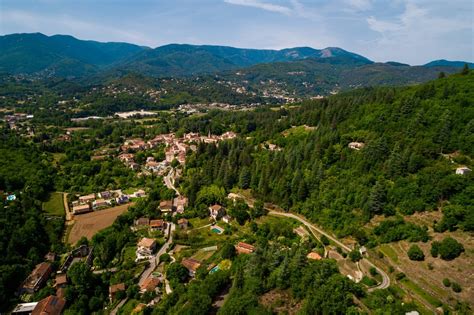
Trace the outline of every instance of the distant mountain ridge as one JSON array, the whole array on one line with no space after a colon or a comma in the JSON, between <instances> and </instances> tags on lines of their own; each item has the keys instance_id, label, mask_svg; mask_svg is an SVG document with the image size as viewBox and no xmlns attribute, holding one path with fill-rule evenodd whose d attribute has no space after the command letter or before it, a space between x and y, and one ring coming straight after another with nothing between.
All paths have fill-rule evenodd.
<instances>
[{"instance_id":1,"label":"distant mountain ridge","mask_svg":"<svg viewBox=\"0 0 474 315\"><path fill-rule=\"evenodd\" d=\"M117 65L116 70L135 72L153 76L167 76L171 73L179 75L190 75L215 72L251 66L264 63L285 62L313 58L327 58L335 56L339 56L365 64L369 64L373 62L362 56L344 50L340 48L327 48L320 50L307 47L300 47L277 50L266 50L238 48L223 46L176 44L170 44L141 52L123 64Z\"/></svg>"},{"instance_id":2,"label":"distant mountain ridge","mask_svg":"<svg viewBox=\"0 0 474 315\"><path fill-rule=\"evenodd\" d=\"M421 66L412 66L393 61L385 63L376 63L363 56L335 47L316 49L309 47L297 47L278 50L237 48L225 46L177 44L170 44L154 48L125 43L106 43L78 39L67 35L57 35L49 36L39 33L15 34L0 36L0 74L4 76L10 74L25 74L37 77L52 77L79 78L86 82L99 82L132 74L154 77L172 77L204 75L214 75L231 79L237 83L241 80L248 81L251 86L262 80L275 80L282 82L304 94L331 91L335 88L352 88L360 86L412 84L419 83L435 78L441 70L452 74L465 64L461 61L436 60ZM236 71L244 75L235 76ZM468 63L471 68L474 64Z\"/></svg>"},{"instance_id":3,"label":"distant mountain ridge","mask_svg":"<svg viewBox=\"0 0 474 315\"><path fill-rule=\"evenodd\" d=\"M60 76L81 76L96 73L100 68L108 66L125 59L143 50L150 49L141 46L125 43L117 43L113 42L107 43L80 40L68 35L59 35L49 36L39 33L34 33L30 34L16 34L0 36L0 71L16 74L24 73L29 74L45 71Z\"/></svg>"},{"instance_id":4,"label":"distant mountain ridge","mask_svg":"<svg viewBox=\"0 0 474 315\"><path fill-rule=\"evenodd\" d=\"M282 62L313 58L344 57L348 59L368 64L373 62L363 56L334 47L329 47L321 50L308 47L289 48L280 50L235 48L226 46L176 44L165 45L153 49L146 47L125 43L104 43L93 41L81 40L68 35L57 35L49 36L39 33L15 34L0 36L0 72L5 72L13 74L26 74L43 73L58 76L86 76L106 70L110 73L137 72L147 75L158 76L176 76L209 73L245 67L263 63Z\"/></svg>"},{"instance_id":5,"label":"distant mountain ridge","mask_svg":"<svg viewBox=\"0 0 474 315\"><path fill-rule=\"evenodd\" d=\"M465 64L468 64L469 68L473 69L472 68L474 67L474 63L462 61L451 61L443 59L439 59L441 60L435 60L425 64L424 66L427 67L446 66L454 67L458 67L459 68L464 67Z\"/></svg>"}]
</instances>

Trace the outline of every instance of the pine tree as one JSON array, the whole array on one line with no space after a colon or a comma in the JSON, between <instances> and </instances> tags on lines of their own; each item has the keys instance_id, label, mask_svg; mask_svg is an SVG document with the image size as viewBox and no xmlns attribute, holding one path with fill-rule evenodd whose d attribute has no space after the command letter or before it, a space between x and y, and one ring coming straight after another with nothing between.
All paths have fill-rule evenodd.
<instances>
[{"instance_id":1,"label":"pine tree","mask_svg":"<svg viewBox=\"0 0 474 315\"><path fill-rule=\"evenodd\" d=\"M387 192L383 180L378 180L374 186L373 186L369 197L369 201L368 203L370 216L374 215L375 214L381 214L386 203Z\"/></svg>"},{"instance_id":2,"label":"pine tree","mask_svg":"<svg viewBox=\"0 0 474 315\"><path fill-rule=\"evenodd\" d=\"M240 173L239 180L239 187L243 189L248 189L250 186L251 179L251 175L250 171L248 167L244 166L241 171Z\"/></svg>"}]
</instances>

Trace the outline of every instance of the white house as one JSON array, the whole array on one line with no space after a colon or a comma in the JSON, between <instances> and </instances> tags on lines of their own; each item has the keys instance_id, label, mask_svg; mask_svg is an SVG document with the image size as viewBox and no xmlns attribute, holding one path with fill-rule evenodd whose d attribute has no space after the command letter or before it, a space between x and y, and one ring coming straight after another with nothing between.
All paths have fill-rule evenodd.
<instances>
[{"instance_id":1,"label":"white house","mask_svg":"<svg viewBox=\"0 0 474 315\"><path fill-rule=\"evenodd\" d=\"M461 175L465 175L471 172L472 170L467 167L460 167L456 169L456 174Z\"/></svg>"}]
</instances>

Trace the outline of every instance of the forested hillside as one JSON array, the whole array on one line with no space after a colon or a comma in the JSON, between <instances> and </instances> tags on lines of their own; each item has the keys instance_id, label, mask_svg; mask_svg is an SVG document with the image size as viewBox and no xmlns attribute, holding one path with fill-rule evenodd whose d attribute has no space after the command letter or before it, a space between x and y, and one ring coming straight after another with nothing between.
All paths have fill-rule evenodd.
<instances>
[{"instance_id":1,"label":"forested hillside","mask_svg":"<svg viewBox=\"0 0 474 315\"><path fill-rule=\"evenodd\" d=\"M199 187L215 183L230 189L234 187L249 188L258 196L304 215L316 222L331 229L341 236L351 234L358 236L366 242L367 238L361 228L374 215L396 216L425 211L443 211L445 216L438 229L455 229L474 230L473 174L455 175L456 168L464 165L472 168L474 151L474 71L468 74L459 74L436 80L420 86L400 88L377 88L363 89L322 100L305 102L297 109L264 110L234 114L217 113L211 119L211 130L219 129L221 125L230 125L246 139L218 145L202 145L187 165L187 180L184 184L191 201L195 200ZM380 234L375 233L368 236L373 243L406 239L416 235L415 239L423 239L423 228L400 220L387 222L387 228ZM205 124L197 119L184 126L191 129L205 128ZM366 144L360 151L348 149L348 144L355 141ZM267 150L268 143L276 144L281 150Z\"/></svg>"},{"instance_id":2,"label":"forested hillside","mask_svg":"<svg viewBox=\"0 0 474 315\"><path fill-rule=\"evenodd\" d=\"M286 90L289 95L304 96L327 95L334 91L345 91L359 87L376 86L395 86L422 83L436 78L440 72L453 73L460 70L456 67L446 64L433 65L429 67L421 66L411 66L394 62L382 63L368 63L362 60L340 56L324 58L311 58L289 62L279 62L256 65L235 71L222 73L218 76L245 86L249 90L257 90L265 88L277 88Z\"/></svg>"},{"instance_id":3,"label":"forested hillside","mask_svg":"<svg viewBox=\"0 0 474 315\"><path fill-rule=\"evenodd\" d=\"M0 184L2 201L0 205L0 249L2 253L0 260L0 309L4 309L9 303L19 285L36 264L42 261L44 256L49 249L58 250L62 247L60 237L62 232L64 220L46 220L42 213L41 204L48 196L53 187L54 176L55 172L47 156L41 153L34 145L28 144L10 132L3 129L0 135L0 153L2 164L0 171ZM3 192L9 192L18 198L14 201L3 201Z\"/></svg>"},{"instance_id":4,"label":"forested hillside","mask_svg":"<svg viewBox=\"0 0 474 315\"><path fill-rule=\"evenodd\" d=\"M42 72L44 76L82 76L94 73L103 67L125 59L145 49L146 48L140 46L126 43L104 43L93 41L86 41L77 39L71 36L63 35L46 36L40 33L33 33L31 34L15 34L0 36L0 71L4 71L12 74L29 74Z\"/></svg>"}]
</instances>

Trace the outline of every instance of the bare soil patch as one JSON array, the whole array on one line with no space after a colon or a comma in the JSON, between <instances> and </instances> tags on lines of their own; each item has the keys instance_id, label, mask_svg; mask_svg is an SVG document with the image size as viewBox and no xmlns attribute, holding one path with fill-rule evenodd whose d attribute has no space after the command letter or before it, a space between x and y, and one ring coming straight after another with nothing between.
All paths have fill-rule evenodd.
<instances>
[{"instance_id":1,"label":"bare soil patch","mask_svg":"<svg viewBox=\"0 0 474 315\"><path fill-rule=\"evenodd\" d=\"M407 252L412 243L404 241L383 245L390 247L397 256L397 263L388 257L383 259L406 274L409 279L415 283L430 295L435 297L443 302L451 305L455 305L455 300L462 300L469 303L473 308L474 304L474 240L473 236L467 233L456 231L457 232L433 233L432 235L433 239L426 243L420 242L416 243L423 251L425 255L425 260L420 262L416 261L411 261L408 257ZM435 240L439 241L448 236L451 236L463 244L465 251L456 259L449 261L442 260L441 258L433 258L430 253L431 243ZM452 282L456 282L462 286L462 292L458 293L453 292L450 287L445 287L442 282L443 278L448 278Z\"/></svg>"},{"instance_id":2,"label":"bare soil patch","mask_svg":"<svg viewBox=\"0 0 474 315\"><path fill-rule=\"evenodd\" d=\"M259 298L259 302L264 306L271 309L273 313L280 314L286 314L290 315L297 314L300 310L303 304L294 300L291 296L289 292L280 290L273 290L266 293Z\"/></svg>"},{"instance_id":3,"label":"bare soil patch","mask_svg":"<svg viewBox=\"0 0 474 315\"><path fill-rule=\"evenodd\" d=\"M131 204L121 205L116 207L75 216L74 219L74 224L68 238L68 243L75 244L80 238L84 236L89 239L99 231L105 228L110 226L114 222L116 218L127 210L134 203L129 203Z\"/></svg>"}]
</instances>

